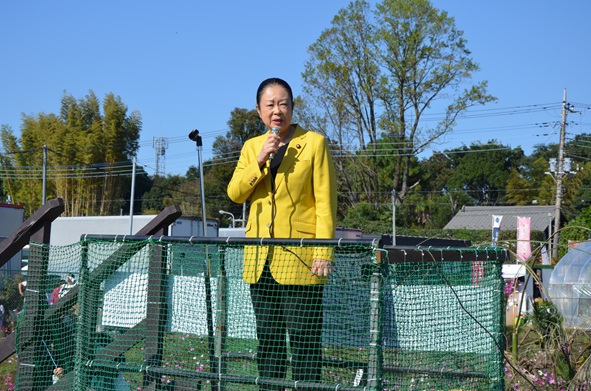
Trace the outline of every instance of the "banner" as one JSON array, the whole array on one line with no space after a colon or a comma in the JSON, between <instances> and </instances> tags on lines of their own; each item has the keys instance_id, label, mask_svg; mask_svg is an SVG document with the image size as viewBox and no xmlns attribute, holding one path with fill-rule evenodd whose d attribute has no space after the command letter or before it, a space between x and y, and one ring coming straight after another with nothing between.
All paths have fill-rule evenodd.
<instances>
[{"instance_id":1,"label":"banner","mask_svg":"<svg viewBox=\"0 0 591 391\"><path fill-rule=\"evenodd\" d=\"M551 265L550 257L548 253L547 247L544 245L542 248L541 252L541 256L542 264L545 265Z\"/></svg>"},{"instance_id":2,"label":"banner","mask_svg":"<svg viewBox=\"0 0 591 391\"><path fill-rule=\"evenodd\" d=\"M531 256L530 236L531 224L531 217L517 217L517 256L518 260L524 261L528 260Z\"/></svg>"},{"instance_id":3,"label":"banner","mask_svg":"<svg viewBox=\"0 0 591 391\"><path fill-rule=\"evenodd\" d=\"M496 246L498 237L498 234L500 230L501 223L503 216L501 215L492 215L492 228L493 226L492 235L492 246Z\"/></svg>"}]
</instances>

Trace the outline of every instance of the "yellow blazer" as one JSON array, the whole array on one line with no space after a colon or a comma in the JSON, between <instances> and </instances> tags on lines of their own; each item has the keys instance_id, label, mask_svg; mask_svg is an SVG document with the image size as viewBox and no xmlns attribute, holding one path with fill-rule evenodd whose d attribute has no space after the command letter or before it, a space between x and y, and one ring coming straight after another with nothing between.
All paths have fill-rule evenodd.
<instances>
[{"instance_id":1,"label":"yellow blazer","mask_svg":"<svg viewBox=\"0 0 591 391\"><path fill-rule=\"evenodd\" d=\"M337 205L336 184L333 161L329 152L327 139L318 133L307 131L297 125L277 173L275 181L275 217L272 216L272 192L269 162L261 169L258 164L257 159L269 132L247 140L243 146L239 160L227 189L228 197L236 203L243 203L250 198L250 210L246 228L246 238L271 238L271 225L275 238L334 238L336 229L336 209ZM246 246L244 252L244 262L243 279L249 283L255 283L259 280L268 256L271 273L275 280L282 284L308 285L325 283L327 279L311 275L312 261L317 258L332 261L332 251L329 247L278 246L269 251L269 246Z\"/></svg>"}]
</instances>

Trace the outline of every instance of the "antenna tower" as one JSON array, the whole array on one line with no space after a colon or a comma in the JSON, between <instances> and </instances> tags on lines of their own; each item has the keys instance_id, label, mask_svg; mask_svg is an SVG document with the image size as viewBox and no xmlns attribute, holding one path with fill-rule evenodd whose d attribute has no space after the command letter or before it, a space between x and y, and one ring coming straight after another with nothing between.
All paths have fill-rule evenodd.
<instances>
[{"instance_id":1,"label":"antenna tower","mask_svg":"<svg viewBox=\"0 0 591 391\"><path fill-rule=\"evenodd\" d=\"M168 147L168 140L163 137L153 137L153 147L155 150L155 157L156 167L154 175L157 176L161 176L165 174L165 152Z\"/></svg>"}]
</instances>

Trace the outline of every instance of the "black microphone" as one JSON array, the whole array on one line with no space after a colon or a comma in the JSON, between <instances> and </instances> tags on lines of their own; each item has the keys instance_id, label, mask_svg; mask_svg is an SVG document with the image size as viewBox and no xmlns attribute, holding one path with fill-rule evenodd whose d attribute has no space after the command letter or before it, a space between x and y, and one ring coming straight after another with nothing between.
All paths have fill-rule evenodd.
<instances>
[{"instance_id":1,"label":"black microphone","mask_svg":"<svg viewBox=\"0 0 591 391\"><path fill-rule=\"evenodd\" d=\"M276 127L273 127L271 131L272 134L279 135L280 131L280 128ZM272 160L275 154L274 153L270 153L269 160Z\"/></svg>"}]
</instances>

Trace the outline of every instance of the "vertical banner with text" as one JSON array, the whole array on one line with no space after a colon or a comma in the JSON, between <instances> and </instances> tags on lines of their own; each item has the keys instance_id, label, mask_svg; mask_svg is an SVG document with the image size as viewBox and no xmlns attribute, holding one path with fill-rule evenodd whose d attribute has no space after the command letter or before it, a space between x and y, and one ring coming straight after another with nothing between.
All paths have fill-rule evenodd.
<instances>
[{"instance_id":1,"label":"vertical banner with text","mask_svg":"<svg viewBox=\"0 0 591 391\"><path fill-rule=\"evenodd\" d=\"M521 262L528 260L531 256L530 234L531 226L531 217L517 217L517 254L518 260L523 261Z\"/></svg>"},{"instance_id":2,"label":"vertical banner with text","mask_svg":"<svg viewBox=\"0 0 591 391\"><path fill-rule=\"evenodd\" d=\"M501 223L503 216L501 215L492 215L492 246L497 246L498 234L500 230Z\"/></svg>"}]
</instances>

